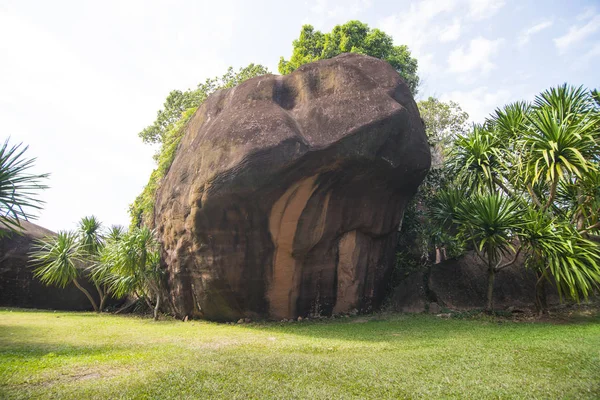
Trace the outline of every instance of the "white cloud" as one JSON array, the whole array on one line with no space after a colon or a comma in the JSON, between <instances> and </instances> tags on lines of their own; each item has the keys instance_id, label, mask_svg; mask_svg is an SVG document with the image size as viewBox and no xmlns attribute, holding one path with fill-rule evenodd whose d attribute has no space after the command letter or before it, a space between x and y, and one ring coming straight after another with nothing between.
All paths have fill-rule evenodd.
<instances>
[{"instance_id":1,"label":"white cloud","mask_svg":"<svg viewBox=\"0 0 600 400\"><path fill-rule=\"evenodd\" d=\"M419 61L419 73L424 76L439 70L434 61L432 52L430 48L436 43L446 43L458 40L461 36L464 27L468 27L469 23L491 17L505 5L505 0L421 0L419 1L411 2L409 7L396 14L386 17L379 21L378 27L392 35L397 43L407 44L413 54ZM484 68L489 68L490 64L488 62Z\"/></svg>"},{"instance_id":2,"label":"white cloud","mask_svg":"<svg viewBox=\"0 0 600 400\"><path fill-rule=\"evenodd\" d=\"M427 47L432 43L442 39L443 31L442 25L437 20L446 16L455 10L460 4L459 0L424 0L419 2L411 3L409 8L399 13L388 16L379 21L378 27L392 36L396 44L406 44L409 48L412 54L419 62L419 74L423 77L438 70L438 68L433 59L433 55ZM450 36L458 34L455 32L449 32ZM460 29L460 27L454 29Z\"/></svg>"},{"instance_id":3,"label":"white cloud","mask_svg":"<svg viewBox=\"0 0 600 400\"><path fill-rule=\"evenodd\" d=\"M523 46L527 44L532 36L553 25L553 21L547 20L534 25L527 29L523 31L519 37L518 42L519 46Z\"/></svg>"},{"instance_id":4,"label":"white cloud","mask_svg":"<svg viewBox=\"0 0 600 400\"><path fill-rule=\"evenodd\" d=\"M505 0L469 0L469 11L468 16L473 19L478 20L486 19L492 16L498 12L505 4Z\"/></svg>"},{"instance_id":5,"label":"white cloud","mask_svg":"<svg viewBox=\"0 0 600 400\"><path fill-rule=\"evenodd\" d=\"M590 15L591 19L586 24L580 25L573 25L566 34L555 39L554 42L560 53L566 52L569 47L572 46L585 39L600 29L600 13L592 16Z\"/></svg>"},{"instance_id":6,"label":"white cloud","mask_svg":"<svg viewBox=\"0 0 600 400\"><path fill-rule=\"evenodd\" d=\"M451 52L448 58L448 63L450 71L458 73L464 73L478 71L485 73L493 69L495 65L491 60L497 52L504 39L489 40L482 37L478 37L470 41L468 48L461 46Z\"/></svg>"},{"instance_id":7,"label":"white cloud","mask_svg":"<svg viewBox=\"0 0 600 400\"><path fill-rule=\"evenodd\" d=\"M596 13L596 9L593 7L587 7L583 12L578 15L577 15L576 19L582 21L580 20L585 20L593 17Z\"/></svg>"},{"instance_id":8,"label":"white cloud","mask_svg":"<svg viewBox=\"0 0 600 400\"><path fill-rule=\"evenodd\" d=\"M462 91L458 90L440 95L440 100L445 101L452 100L460 104L461 108L469 114L469 118L471 122L481 123L490 114L498 107L509 102L513 99L510 91L506 89L501 89L493 91L486 86L482 86L468 91Z\"/></svg>"},{"instance_id":9,"label":"white cloud","mask_svg":"<svg viewBox=\"0 0 600 400\"><path fill-rule=\"evenodd\" d=\"M588 51L579 58L574 60L573 67L576 71L577 70L585 69L591 65L592 60L600 56L600 43L597 43Z\"/></svg>"},{"instance_id":10,"label":"white cloud","mask_svg":"<svg viewBox=\"0 0 600 400\"><path fill-rule=\"evenodd\" d=\"M354 0L350 1L330 0L316 0L313 5L308 8L316 19L307 19L305 23L309 23L319 29L323 29L325 24L330 21L334 21L337 23L342 23L347 22L348 19L354 18L369 9L372 5L372 0Z\"/></svg>"},{"instance_id":11,"label":"white cloud","mask_svg":"<svg viewBox=\"0 0 600 400\"><path fill-rule=\"evenodd\" d=\"M439 37L440 42L449 42L457 40L460 36L461 32L461 24L459 20L455 19L452 24L444 29L441 33Z\"/></svg>"}]
</instances>

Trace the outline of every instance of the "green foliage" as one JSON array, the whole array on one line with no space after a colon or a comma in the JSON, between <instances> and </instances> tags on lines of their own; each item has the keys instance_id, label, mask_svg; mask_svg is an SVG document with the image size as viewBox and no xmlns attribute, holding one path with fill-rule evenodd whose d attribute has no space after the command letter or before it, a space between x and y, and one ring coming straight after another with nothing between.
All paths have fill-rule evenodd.
<instances>
[{"instance_id":1,"label":"green foliage","mask_svg":"<svg viewBox=\"0 0 600 400\"><path fill-rule=\"evenodd\" d=\"M293 50L291 58L288 62L281 56L278 67L280 74L287 74L292 72L302 65L318 60L331 58L343 53L360 53L388 61L404 79L413 94L416 94L419 83L419 78L417 74L417 60L412 58L408 47L404 45L394 46L392 37L378 29L371 29L368 25L356 20L352 20L342 25L335 26L330 33L322 33L310 25L304 25L301 30L299 38L293 41Z\"/></svg>"},{"instance_id":2,"label":"green foliage","mask_svg":"<svg viewBox=\"0 0 600 400\"><path fill-rule=\"evenodd\" d=\"M48 187L40 183L47 178L50 174L34 174L28 173L35 163L35 158L29 159L24 157L28 147L21 144L10 146L8 138L0 148L0 237L11 232L19 232L21 227L20 221L35 218L30 210L38 210L42 208L43 202L38 197L39 191Z\"/></svg>"},{"instance_id":3,"label":"green foliage","mask_svg":"<svg viewBox=\"0 0 600 400\"><path fill-rule=\"evenodd\" d=\"M78 226L79 243L82 253L91 258L95 258L99 253L103 246L103 237L101 233L102 225L100 221L95 216L85 217L81 219Z\"/></svg>"},{"instance_id":4,"label":"green foliage","mask_svg":"<svg viewBox=\"0 0 600 400\"><path fill-rule=\"evenodd\" d=\"M397 251L401 256L396 264L396 268L403 269L402 265L419 266L426 268L434 262L434 255L436 251L442 251L446 256L453 257L460 255L463 249L462 242L451 235L446 234L431 214L431 210L439 193L445 190L450 180L449 170L444 164L444 160L447 156L446 149L454 139L466 130L466 123L468 116L456 102L443 102L430 96L428 99L418 102L419 111L424 122L432 156L432 165L431 169L405 211L399 236ZM409 263L408 258L413 258Z\"/></svg>"},{"instance_id":5,"label":"green foliage","mask_svg":"<svg viewBox=\"0 0 600 400\"><path fill-rule=\"evenodd\" d=\"M578 300L582 297L587 298L600 281L600 254L597 244L587 239L570 224L559 218L549 216L546 212L530 209L523 219L523 224L519 232L519 239L528 254L527 265L531 268L539 271L542 278L553 279L560 295L569 297Z\"/></svg>"},{"instance_id":6,"label":"green foliage","mask_svg":"<svg viewBox=\"0 0 600 400\"><path fill-rule=\"evenodd\" d=\"M198 85L196 89L183 92L175 90L170 93L164 104L164 108L157 113L157 118L154 123L138 134L145 143L159 143L161 147L154 157L157 167L152 173L147 184L141 193L129 207L129 211L131 218L131 227L139 227L143 225L152 225L153 219L155 196L161 181L168 171L175 157L178 146L184 134L188 122L202 103L215 91L233 87L248 79L270 73L267 68L258 64L251 64L236 71L231 66L223 76L209 79Z\"/></svg>"},{"instance_id":7,"label":"green foliage","mask_svg":"<svg viewBox=\"0 0 600 400\"><path fill-rule=\"evenodd\" d=\"M456 229L463 235L477 225L481 228L474 247L485 252L482 239L492 232L497 235L501 229L509 233L506 237L501 235L491 243L507 250L507 246L517 246L526 250L527 266L535 270L539 278L538 285L545 279L552 280L560 293L577 300L587 297L600 283L600 237L595 233L599 231L600 195L599 155L600 109L596 92L564 84L540 93L532 104L517 102L498 109L482 126L474 126L472 131L457 138L450 154L449 164L455 178L455 184L467 188L462 215L454 219ZM514 203L521 216L500 226L493 226L481 217L492 218L492 214L483 212L481 195L489 200L494 196ZM450 212L440 207L438 221L446 223ZM440 194L439 200L450 208L452 204ZM490 250L489 255L497 259L501 257Z\"/></svg>"},{"instance_id":8,"label":"green foliage","mask_svg":"<svg viewBox=\"0 0 600 400\"><path fill-rule=\"evenodd\" d=\"M189 89L185 91L175 90L169 93L162 109L157 112L157 118L153 123L142 131L137 135L146 143L162 143L169 132L177 122L181 120L184 113L191 109L197 109L206 99L209 95L219 89L228 88L235 86L247 79L269 73L267 68L258 64L249 64L249 65L236 71L230 66L224 76L208 79L203 83L198 84L197 88L193 90Z\"/></svg>"},{"instance_id":9,"label":"green foliage","mask_svg":"<svg viewBox=\"0 0 600 400\"><path fill-rule=\"evenodd\" d=\"M80 276L82 259L78 237L74 232L61 231L55 236L49 236L35 242L31 256L35 267L34 276L47 285L55 285L62 288Z\"/></svg>"},{"instance_id":10,"label":"green foliage","mask_svg":"<svg viewBox=\"0 0 600 400\"><path fill-rule=\"evenodd\" d=\"M107 243L101 255L100 265L108 271L103 281L108 287L110 292L119 298L133 293L149 296L159 294L160 279L162 272L160 268L160 248L153 231L145 227L141 227L120 235Z\"/></svg>"},{"instance_id":11,"label":"green foliage","mask_svg":"<svg viewBox=\"0 0 600 400\"><path fill-rule=\"evenodd\" d=\"M523 213L518 203L497 193L483 194L476 192L473 196L460 202L458 206L455 220L460 228L460 235L464 237L465 241L473 243L474 248L481 253L490 261L496 264L503 256L515 250L513 243L516 238L516 234L522 223Z\"/></svg>"},{"instance_id":12,"label":"green foliage","mask_svg":"<svg viewBox=\"0 0 600 400\"><path fill-rule=\"evenodd\" d=\"M554 191L558 182L575 176L580 177L591 169L596 169L594 161L599 149L595 137L596 120L590 118L592 111L588 108L589 98L581 96L585 93L581 88L577 89L564 86L543 93L536 98L535 106L528 117L532 127L524 132L523 142L527 152L526 179L534 184L542 178L552 187L549 202L553 200Z\"/></svg>"},{"instance_id":13,"label":"green foliage","mask_svg":"<svg viewBox=\"0 0 600 400\"><path fill-rule=\"evenodd\" d=\"M426 100L418 101L418 106L421 117L425 125L425 131L428 138L432 156L432 168L439 169L443 167L443 161L447 154L447 150L452 142L457 137L467 131L466 123L468 119L468 114L462 110L456 102L451 101L447 102L443 102L433 97L430 97Z\"/></svg>"},{"instance_id":14,"label":"green foliage","mask_svg":"<svg viewBox=\"0 0 600 400\"><path fill-rule=\"evenodd\" d=\"M501 143L498 136L492 131L481 125L474 125L472 130L466 134L459 136L456 140L450 156L449 167L460 185L473 191L480 190L489 190L493 188L497 178L497 173L501 168L500 159L498 154Z\"/></svg>"}]
</instances>

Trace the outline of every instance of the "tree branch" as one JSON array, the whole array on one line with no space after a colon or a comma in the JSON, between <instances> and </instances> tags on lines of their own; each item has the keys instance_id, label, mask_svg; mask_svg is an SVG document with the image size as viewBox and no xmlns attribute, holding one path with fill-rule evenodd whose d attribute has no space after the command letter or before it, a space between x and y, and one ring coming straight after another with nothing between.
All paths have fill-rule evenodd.
<instances>
[{"instance_id":1,"label":"tree branch","mask_svg":"<svg viewBox=\"0 0 600 400\"><path fill-rule=\"evenodd\" d=\"M510 197L513 198L515 197L513 193L501 182L501 180L496 177L493 178L493 179L496 184Z\"/></svg>"},{"instance_id":2,"label":"tree branch","mask_svg":"<svg viewBox=\"0 0 600 400\"><path fill-rule=\"evenodd\" d=\"M558 182L558 178L556 176L554 180L552 183L549 196L547 203L543 206L543 210L546 211L552 204L554 200L556 193L557 186Z\"/></svg>"},{"instance_id":3,"label":"tree branch","mask_svg":"<svg viewBox=\"0 0 600 400\"><path fill-rule=\"evenodd\" d=\"M500 266L495 268L496 271L499 271L512 265L516 262L522 250L522 246L519 248L515 254L514 258L510 261Z\"/></svg>"},{"instance_id":4,"label":"tree branch","mask_svg":"<svg viewBox=\"0 0 600 400\"><path fill-rule=\"evenodd\" d=\"M541 208L543 206L539 199L533 190L533 189L530 183L527 183L526 187L535 205L536 205Z\"/></svg>"},{"instance_id":5,"label":"tree branch","mask_svg":"<svg viewBox=\"0 0 600 400\"><path fill-rule=\"evenodd\" d=\"M592 230L599 229L600 229L600 220L599 222L584 229L579 231L579 233L585 233Z\"/></svg>"}]
</instances>

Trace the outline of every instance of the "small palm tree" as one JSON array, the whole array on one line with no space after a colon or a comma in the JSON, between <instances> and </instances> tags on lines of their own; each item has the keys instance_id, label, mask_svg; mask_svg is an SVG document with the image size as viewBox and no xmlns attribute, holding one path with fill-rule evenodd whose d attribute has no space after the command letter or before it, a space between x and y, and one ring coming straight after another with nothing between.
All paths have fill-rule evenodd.
<instances>
[{"instance_id":1,"label":"small palm tree","mask_svg":"<svg viewBox=\"0 0 600 400\"><path fill-rule=\"evenodd\" d=\"M102 311L108 296L106 288L100 279L101 275L98 272L94 273L94 271L97 267L101 251L104 246L104 238L102 234L102 223L94 216L83 217L79 222L77 231L80 249L88 267L89 276L95 287L98 293L100 301L99 309Z\"/></svg>"},{"instance_id":2,"label":"small palm tree","mask_svg":"<svg viewBox=\"0 0 600 400\"><path fill-rule=\"evenodd\" d=\"M528 255L527 266L535 271L537 276L536 291L536 307L541 314L547 307L545 295L545 282L549 280L553 281L561 297L566 295L574 299L587 298L598 285L600 281L600 253L596 244L584 238L572 225L557 218L549 217L547 213L539 210L529 210L524 217L524 221L520 233L520 240Z\"/></svg>"},{"instance_id":3,"label":"small palm tree","mask_svg":"<svg viewBox=\"0 0 600 400\"><path fill-rule=\"evenodd\" d=\"M150 307L154 308L154 319L158 320L158 311L160 307L161 293L160 285L162 273L160 266L160 260L159 245L152 230L142 226L142 228L135 228L130 232L123 235L117 240L108 243L102 255L102 263L109 268L110 272L105 279L111 293L118 297L122 297L131 293L135 294L139 298L144 298ZM155 305L152 307L149 298L155 298Z\"/></svg>"},{"instance_id":4,"label":"small palm tree","mask_svg":"<svg viewBox=\"0 0 600 400\"><path fill-rule=\"evenodd\" d=\"M495 194L475 194L472 198L462 202L458 208L458 215L456 219L460 232L466 242L470 242L473 246L476 253L487 265L488 275L487 310L491 311L493 307L493 292L496 273L511 265L516 261L520 251L515 249L515 243L518 231L522 223L522 214L519 204L509 198ZM503 264L503 257L513 253L513 259Z\"/></svg>"},{"instance_id":5,"label":"small palm tree","mask_svg":"<svg viewBox=\"0 0 600 400\"><path fill-rule=\"evenodd\" d=\"M61 231L55 236L46 237L37 241L31 254L35 268L34 272L34 276L40 279L43 284L50 285L55 285L62 288L71 282L81 291L83 292L90 302L94 310L98 313L98 306L89 292L79 283L78 279L81 274L81 266L83 262L77 236L74 232Z\"/></svg>"},{"instance_id":6,"label":"small palm tree","mask_svg":"<svg viewBox=\"0 0 600 400\"><path fill-rule=\"evenodd\" d=\"M463 186L471 191L479 191L483 190L494 191L499 181L497 177L498 172L503 168L499 157L501 146L499 139L493 131L482 125L474 125L473 130L465 135L459 136L456 140L450 155L450 169L455 175L458 182Z\"/></svg>"},{"instance_id":7,"label":"small palm tree","mask_svg":"<svg viewBox=\"0 0 600 400\"><path fill-rule=\"evenodd\" d=\"M28 173L35 163L35 158L29 159L24 157L28 147L21 144L9 146L8 138L0 147L0 229L0 237L10 232L19 232L21 227L20 221L35 218L29 209L38 210L42 208L43 203L37 196L40 190L48 187L40 183L47 178L49 174L34 174Z\"/></svg>"},{"instance_id":8,"label":"small palm tree","mask_svg":"<svg viewBox=\"0 0 600 400\"><path fill-rule=\"evenodd\" d=\"M593 109L587 93L581 88L577 89L564 85L542 93L536 99L534 109L528 116L530 123L530 128L525 131L521 140L523 148L525 163L525 180L534 185L539 182L543 182L548 188L546 201L542 205L544 209L548 209L553 205L560 182L574 178L580 178L591 170L598 168L593 161L600 150L597 141L597 123L593 117Z\"/></svg>"}]
</instances>

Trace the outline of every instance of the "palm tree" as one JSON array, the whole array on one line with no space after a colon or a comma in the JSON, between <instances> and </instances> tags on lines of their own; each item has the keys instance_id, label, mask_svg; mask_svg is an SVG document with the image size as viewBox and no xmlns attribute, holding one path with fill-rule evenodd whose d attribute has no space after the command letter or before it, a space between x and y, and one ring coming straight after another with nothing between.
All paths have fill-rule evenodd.
<instances>
[{"instance_id":1,"label":"palm tree","mask_svg":"<svg viewBox=\"0 0 600 400\"><path fill-rule=\"evenodd\" d=\"M549 217L545 211L529 209L524 217L519 236L522 245L528 255L527 266L533 269L537 275L536 288L536 308L540 314L547 309L545 293L545 281L553 280L560 296L567 295L572 298L578 300L582 297L587 298L600 281L600 253L596 244L585 238L569 223L554 217Z\"/></svg>"},{"instance_id":2,"label":"palm tree","mask_svg":"<svg viewBox=\"0 0 600 400\"><path fill-rule=\"evenodd\" d=\"M523 148L525 172L525 180L533 185L539 182L547 185L547 198L545 202L536 201L545 209L549 209L553 205L558 187L560 182L584 177L583 175L597 168L593 160L597 157L600 150L597 141L597 123L593 116L593 110L589 95L581 88L575 88L564 85L549 90L536 97L533 110L528 116L530 123L529 129L525 130L521 140Z\"/></svg>"},{"instance_id":3,"label":"palm tree","mask_svg":"<svg viewBox=\"0 0 600 400\"><path fill-rule=\"evenodd\" d=\"M34 249L31 255L35 266L34 276L40 279L43 284L50 285L54 285L63 288L71 281L79 290L83 292L90 302L94 310L98 313L98 306L88 291L78 282L81 272L80 266L83 262L77 236L74 232L62 231L55 236L46 237L37 241L34 246Z\"/></svg>"},{"instance_id":4,"label":"palm tree","mask_svg":"<svg viewBox=\"0 0 600 400\"><path fill-rule=\"evenodd\" d=\"M142 228L134 228L131 232L124 234L117 240L109 241L103 253L101 262L110 270L105 280L111 293L118 297L122 297L131 293L135 294L139 298L144 298L149 306L154 309L154 319L158 320L158 312L160 307L161 293L160 285L161 277L159 245L152 230L142 226ZM153 307L150 301L152 297L156 299Z\"/></svg>"},{"instance_id":5,"label":"palm tree","mask_svg":"<svg viewBox=\"0 0 600 400\"><path fill-rule=\"evenodd\" d=\"M28 172L33 166L36 158L28 159L24 155L28 147L21 144L10 146L8 138L0 147L0 229L0 237L10 232L19 232L21 227L20 221L35 218L29 209L38 210L42 208L43 202L37 196L39 191L48 187L40 183L50 175L48 174L32 174Z\"/></svg>"},{"instance_id":6,"label":"palm tree","mask_svg":"<svg viewBox=\"0 0 600 400\"><path fill-rule=\"evenodd\" d=\"M489 127L478 125L474 125L472 131L464 135L459 135L450 154L449 169L455 174L456 178L460 185L473 191L479 191L483 190L494 191L496 186L499 182L497 178L498 171L502 168L499 155L501 147L501 143L499 139Z\"/></svg>"},{"instance_id":7,"label":"palm tree","mask_svg":"<svg viewBox=\"0 0 600 400\"><path fill-rule=\"evenodd\" d=\"M488 276L487 301L487 311L493 311L493 292L496 273L513 264L519 256L520 248L515 249L515 242L517 238L517 233L522 223L522 213L518 203L507 197L504 197L497 193L489 194L483 194L475 193L473 197L461 203L458 208L456 223L464 240L472 244L476 253L487 266ZM502 263L504 257L512 253L514 258L509 262Z\"/></svg>"},{"instance_id":8,"label":"palm tree","mask_svg":"<svg viewBox=\"0 0 600 400\"><path fill-rule=\"evenodd\" d=\"M81 251L88 266L89 277L94 284L98 293L100 301L99 309L102 311L106 300L108 296L105 285L100 280L101 275L94 272L98 265L98 259L101 251L104 246L104 238L101 232L102 228L102 223L93 215L89 217L84 217L79 221L77 233Z\"/></svg>"}]
</instances>

